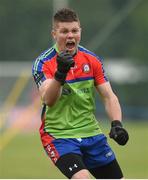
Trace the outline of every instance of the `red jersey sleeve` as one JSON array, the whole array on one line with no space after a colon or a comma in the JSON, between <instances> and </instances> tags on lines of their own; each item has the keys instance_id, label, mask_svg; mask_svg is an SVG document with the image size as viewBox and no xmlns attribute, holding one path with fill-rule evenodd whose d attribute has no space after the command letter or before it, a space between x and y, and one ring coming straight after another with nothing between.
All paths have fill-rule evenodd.
<instances>
[{"instance_id":1,"label":"red jersey sleeve","mask_svg":"<svg viewBox=\"0 0 148 180\"><path fill-rule=\"evenodd\" d=\"M37 87L40 87L43 82L47 79L52 79L54 75L56 67L55 58L52 58L54 59L48 61L47 59L46 61L40 60L36 60L36 61L33 66L32 73L34 78L35 84L36 82Z\"/></svg>"},{"instance_id":2,"label":"red jersey sleeve","mask_svg":"<svg viewBox=\"0 0 148 180\"><path fill-rule=\"evenodd\" d=\"M96 86L104 83L108 81L107 76L106 78L105 72L102 61L101 60L96 58L96 59L93 64L93 71L94 75L95 83Z\"/></svg>"}]
</instances>

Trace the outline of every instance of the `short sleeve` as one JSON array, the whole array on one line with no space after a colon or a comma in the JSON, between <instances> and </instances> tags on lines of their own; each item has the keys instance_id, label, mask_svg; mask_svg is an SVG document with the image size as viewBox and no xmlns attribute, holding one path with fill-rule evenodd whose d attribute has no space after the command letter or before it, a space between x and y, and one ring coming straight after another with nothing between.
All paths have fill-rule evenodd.
<instances>
[{"instance_id":1,"label":"short sleeve","mask_svg":"<svg viewBox=\"0 0 148 180\"><path fill-rule=\"evenodd\" d=\"M32 67L32 75L37 86L39 88L44 81L49 78L52 78L53 77L52 72L51 72L47 62L42 61L44 60L36 59Z\"/></svg>"},{"instance_id":2,"label":"short sleeve","mask_svg":"<svg viewBox=\"0 0 148 180\"><path fill-rule=\"evenodd\" d=\"M96 58L96 60L94 62L93 67L93 71L94 75L95 83L96 86L104 83L108 81L107 76L106 78L105 71L103 65L102 60L98 58Z\"/></svg>"}]
</instances>

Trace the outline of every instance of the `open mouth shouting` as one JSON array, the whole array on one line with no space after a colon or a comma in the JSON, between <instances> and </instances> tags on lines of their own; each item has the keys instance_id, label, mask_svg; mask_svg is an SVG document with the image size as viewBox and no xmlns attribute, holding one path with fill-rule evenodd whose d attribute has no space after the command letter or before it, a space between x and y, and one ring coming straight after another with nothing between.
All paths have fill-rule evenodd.
<instances>
[{"instance_id":1,"label":"open mouth shouting","mask_svg":"<svg viewBox=\"0 0 148 180\"><path fill-rule=\"evenodd\" d=\"M74 40L72 41L67 41L66 44L66 49L69 51L74 51L76 48L76 44Z\"/></svg>"}]
</instances>

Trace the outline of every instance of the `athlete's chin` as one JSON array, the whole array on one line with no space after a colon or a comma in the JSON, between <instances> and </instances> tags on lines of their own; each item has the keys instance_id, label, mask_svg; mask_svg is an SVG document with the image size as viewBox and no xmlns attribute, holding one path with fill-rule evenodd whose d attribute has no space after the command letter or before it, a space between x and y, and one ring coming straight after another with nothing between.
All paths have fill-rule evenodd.
<instances>
[{"instance_id":1,"label":"athlete's chin","mask_svg":"<svg viewBox=\"0 0 148 180\"><path fill-rule=\"evenodd\" d=\"M74 54L75 53L77 48L75 47L71 48L66 48L66 49L70 54Z\"/></svg>"}]
</instances>

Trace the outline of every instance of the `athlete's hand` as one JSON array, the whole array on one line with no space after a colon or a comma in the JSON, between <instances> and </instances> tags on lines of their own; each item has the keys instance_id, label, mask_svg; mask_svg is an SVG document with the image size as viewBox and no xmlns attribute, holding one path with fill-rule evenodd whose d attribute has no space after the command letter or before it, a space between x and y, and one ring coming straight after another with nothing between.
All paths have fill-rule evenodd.
<instances>
[{"instance_id":1,"label":"athlete's hand","mask_svg":"<svg viewBox=\"0 0 148 180\"><path fill-rule=\"evenodd\" d=\"M58 55L56 60L57 62L57 70L55 74L55 79L63 84L64 84L67 74L71 67L74 67L74 63L75 65L73 58L70 54L69 52L65 51L62 52Z\"/></svg>"},{"instance_id":2,"label":"athlete's hand","mask_svg":"<svg viewBox=\"0 0 148 180\"><path fill-rule=\"evenodd\" d=\"M57 68L59 72L64 73L68 73L68 72L72 66L73 68L74 66L74 62L73 58L70 54L69 52L65 51L61 52L57 57Z\"/></svg>"},{"instance_id":3,"label":"athlete's hand","mask_svg":"<svg viewBox=\"0 0 148 180\"><path fill-rule=\"evenodd\" d=\"M112 121L111 125L111 129L109 134L110 138L114 139L119 145L125 145L127 142L129 138L128 132L124 129L120 121L119 120L115 120L113 121Z\"/></svg>"}]
</instances>

